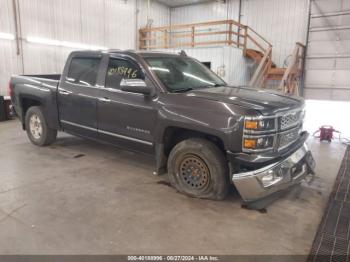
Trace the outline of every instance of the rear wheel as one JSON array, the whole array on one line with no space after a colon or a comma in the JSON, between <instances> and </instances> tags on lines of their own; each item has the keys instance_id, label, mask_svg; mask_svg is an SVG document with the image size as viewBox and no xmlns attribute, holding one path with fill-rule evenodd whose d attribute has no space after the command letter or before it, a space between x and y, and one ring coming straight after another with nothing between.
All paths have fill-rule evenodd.
<instances>
[{"instance_id":1,"label":"rear wheel","mask_svg":"<svg viewBox=\"0 0 350 262\"><path fill-rule=\"evenodd\" d=\"M171 184L180 192L188 195L194 197L220 200L224 199L228 192L229 184L228 167L224 156L217 146L208 140L196 138L192 138L183 141L176 145L172 150L169 156L168 163L168 173Z\"/></svg>"},{"instance_id":2,"label":"rear wheel","mask_svg":"<svg viewBox=\"0 0 350 262\"><path fill-rule=\"evenodd\" d=\"M33 106L28 109L25 118L25 123L27 135L31 142L36 145L41 146L49 145L55 141L57 136L57 130L53 129L52 129L48 126L45 118L44 115L42 107L38 106Z\"/></svg>"}]
</instances>

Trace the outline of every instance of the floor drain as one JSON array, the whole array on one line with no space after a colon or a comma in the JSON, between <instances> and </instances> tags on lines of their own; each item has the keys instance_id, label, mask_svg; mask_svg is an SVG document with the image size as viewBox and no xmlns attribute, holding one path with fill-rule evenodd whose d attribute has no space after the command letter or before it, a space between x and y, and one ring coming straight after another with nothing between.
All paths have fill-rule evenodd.
<instances>
[{"instance_id":1,"label":"floor drain","mask_svg":"<svg viewBox=\"0 0 350 262\"><path fill-rule=\"evenodd\" d=\"M308 261L330 261L328 262L337 261L344 261L345 262L350 260L349 252L350 250L350 147L348 147L343 160L336 179L333 190L330 197L326 211L319 226L310 254Z\"/></svg>"}]
</instances>

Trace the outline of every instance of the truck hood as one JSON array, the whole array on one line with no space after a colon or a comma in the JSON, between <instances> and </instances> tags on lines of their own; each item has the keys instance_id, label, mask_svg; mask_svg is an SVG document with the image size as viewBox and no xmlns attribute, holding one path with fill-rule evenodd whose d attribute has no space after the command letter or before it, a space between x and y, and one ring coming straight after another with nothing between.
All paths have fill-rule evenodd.
<instances>
[{"instance_id":1,"label":"truck hood","mask_svg":"<svg viewBox=\"0 0 350 262\"><path fill-rule=\"evenodd\" d=\"M302 107L304 104L304 99L294 96L288 96L276 93L272 91L268 91L262 90L252 89L248 87L236 87L222 86L218 87L208 88L196 90L186 93L187 96L221 102L247 108L254 109L258 111L264 115L269 115L293 109Z\"/></svg>"}]
</instances>

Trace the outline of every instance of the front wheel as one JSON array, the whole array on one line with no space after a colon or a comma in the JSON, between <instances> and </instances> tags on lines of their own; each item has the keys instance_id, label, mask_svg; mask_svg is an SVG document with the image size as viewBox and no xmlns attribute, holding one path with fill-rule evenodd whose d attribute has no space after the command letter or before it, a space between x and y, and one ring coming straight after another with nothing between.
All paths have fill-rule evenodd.
<instances>
[{"instance_id":1,"label":"front wheel","mask_svg":"<svg viewBox=\"0 0 350 262\"><path fill-rule=\"evenodd\" d=\"M169 156L168 163L168 173L171 184L180 192L193 197L203 198L217 200L221 200L225 198L228 192L229 186L229 182L228 167L224 156L221 150L214 144L208 140L196 138L191 138L178 143L172 150Z\"/></svg>"},{"instance_id":2,"label":"front wheel","mask_svg":"<svg viewBox=\"0 0 350 262\"><path fill-rule=\"evenodd\" d=\"M49 145L55 141L57 136L57 130L50 128L47 124L43 111L42 107L38 106L33 106L28 109L25 118L25 123L27 135L31 142L36 145L41 146Z\"/></svg>"}]
</instances>

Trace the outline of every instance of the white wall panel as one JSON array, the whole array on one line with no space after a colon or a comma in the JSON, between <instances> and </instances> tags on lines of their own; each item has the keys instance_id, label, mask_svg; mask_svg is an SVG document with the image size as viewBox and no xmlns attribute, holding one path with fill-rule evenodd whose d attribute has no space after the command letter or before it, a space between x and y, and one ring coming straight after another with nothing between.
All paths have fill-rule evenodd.
<instances>
[{"instance_id":1,"label":"white wall panel","mask_svg":"<svg viewBox=\"0 0 350 262\"><path fill-rule=\"evenodd\" d=\"M305 44L307 32L308 0L243 0L242 13L242 23L248 25L268 40L273 46L273 61L279 66L283 66L284 61L293 51L296 41Z\"/></svg>"},{"instance_id":2,"label":"white wall panel","mask_svg":"<svg viewBox=\"0 0 350 262\"><path fill-rule=\"evenodd\" d=\"M112 47L117 45L123 48L133 48L134 44L135 18L135 0L124 1L120 0L77 0L73 1L65 0L57 0L53 1L45 0L20 0L20 7L22 22L22 31L24 37L30 36L41 37L73 42L87 43L93 45Z\"/></svg>"},{"instance_id":3,"label":"white wall panel","mask_svg":"<svg viewBox=\"0 0 350 262\"><path fill-rule=\"evenodd\" d=\"M189 6L180 7L171 9L171 20L172 24L194 23L221 20L231 19L238 20L239 10L239 0L228 0L224 3L219 1L207 2L206 3Z\"/></svg>"},{"instance_id":4,"label":"white wall panel","mask_svg":"<svg viewBox=\"0 0 350 262\"><path fill-rule=\"evenodd\" d=\"M226 75L225 79L229 84L237 86L241 86L248 85L250 79L253 72L254 72L252 67L250 66L253 65L249 59L244 58L243 54L241 49L239 49L231 47L225 47L225 49L228 54L226 57L226 54L224 58L224 62L226 69Z\"/></svg>"},{"instance_id":5,"label":"white wall panel","mask_svg":"<svg viewBox=\"0 0 350 262\"><path fill-rule=\"evenodd\" d=\"M139 8L138 27L141 28L146 27L147 23L147 15L149 15L149 19L153 19L152 26L153 27L169 25L170 23L170 8L154 0L150 0L150 9L149 14L147 10L148 6L147 0L137 0L138 10Z\"/></svg>"},{"instance_id":6,"label":"white wall panel","mask_svg":"<svg viewBox=\"0 0 350 262\"><path fill-rule=\"evenodd\" d=\"M0 32L7 33L5 32L9 33L14 32L14 22L12 14L13 14L12 1L13 0L1 0L0 3Z\"/></svg>"},{"instance_id":7,"label":"white wall panel","mask_svg":"<svg viewBox=\"0 0 350 262\"><path fill-rule=\"evenodd\" d=\"M16 42L13 40L8 40L0 39L0 95L5 95L7 92L7 88L10 74L17 74L22 73L21 61L21 57L17 56L16 51ZM15 29L13 15L12 0L0 0L0 32L4 33L8 33L15 34Z\"/></svg>"},{"instance_id":8,"label":"white wall panel","mask_svg":"<svg viewBox=\"0 0 350 262\"><path fill-rule=\"evenodd\" d=\"M0 39L0 95L5 95L7 94L7 90L9 79L9 77L13 74L22 74L21 57L18 57L16 53L16 48L15 41L11 40L4 40Z\"/></svg>"},{"instance_id":9,"label":"white wall panel","mask_svg":"<svg viewBox=\"0 0 350 262\"><path fill-rule=\"evenodd\" d=\"M129 4L125 4L125 1L105 0L104 3L105 17L104 30L105 42L100 44L111 48L124 49L134 49L136 45L136 40L135 36L136 32L136 7L134 1L130 1Z\"/></svg>"},{"instance_id":10,"label":"white wall panel","mask_svg":"<svg viewBox=\"0 0 350 262\"><path fill-rule=\"evenodd\" d=\"M221 20L233 19L237 21L239 12L239 0L227 0L225 3L220 1L205 2L205 3L188 6L179 7L175 8L171 8L171 25L181 24L196 23L212 21ZM195 41L199 42L210 41L222 41L227 39L227 35L214 35L210 36L197 36ZM196 29L198 33L198 31L223 31L228 30L228 25L219 25L221 26L214 25L216 26L207 27L202 29L200 28ZM190 38L186 39L180 39L173 40L172 44L186 43L190 42ZM190 33L190 30L184 31L178 30L177 33Z\"/></svg>"}]
</instances>

